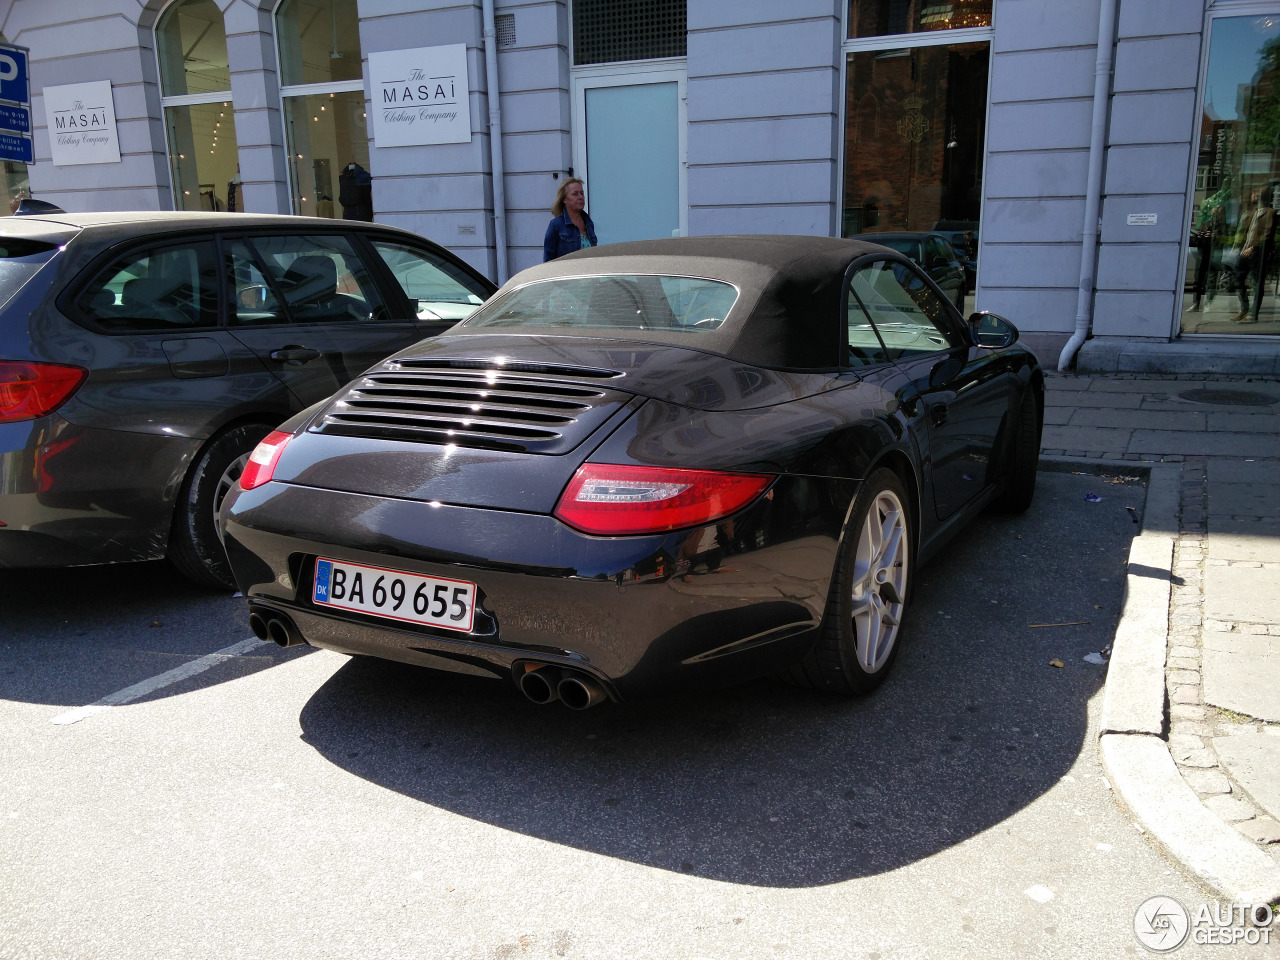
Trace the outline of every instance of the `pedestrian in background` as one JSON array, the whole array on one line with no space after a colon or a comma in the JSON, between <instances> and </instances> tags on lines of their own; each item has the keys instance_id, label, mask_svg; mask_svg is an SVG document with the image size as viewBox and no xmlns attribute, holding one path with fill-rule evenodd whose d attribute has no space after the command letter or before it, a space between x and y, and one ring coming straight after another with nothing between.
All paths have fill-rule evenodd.
<instances>
[{"instance_id":1,"label":"pedestrian in background","mask_svg":"<svg viewBox=\"0 0 1280 960\"><path fill-rule=\"evenodd\" d=\"M571 252L598 244L593 222L585 209L585 196L583 180L568 177L559 186L551 211L554 215L549 224L544 237L544 262L552 260Z\"/></svg>"}]
</instances>

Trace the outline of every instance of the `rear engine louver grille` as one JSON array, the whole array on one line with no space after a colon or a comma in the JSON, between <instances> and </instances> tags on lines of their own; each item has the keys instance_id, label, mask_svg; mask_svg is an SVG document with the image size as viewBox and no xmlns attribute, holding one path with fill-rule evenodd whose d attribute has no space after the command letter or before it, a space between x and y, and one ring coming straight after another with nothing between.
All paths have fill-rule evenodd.
<instances>
[{"instance_id":1,"label":"rear engine louver grille","mask_svg":"<svg viewBox=\"0 0 1280 960\"><path fill-rule=\"evenodd\" d=\"M332 402L313 430L320 433L546 454L564 453L574 447L628 399L628 395L599 382L623 376L615 371L529 363L508 363L498 367L490 361L400 361L391 369L368 374L351 384Z\"/></svg>"}]
</instances>

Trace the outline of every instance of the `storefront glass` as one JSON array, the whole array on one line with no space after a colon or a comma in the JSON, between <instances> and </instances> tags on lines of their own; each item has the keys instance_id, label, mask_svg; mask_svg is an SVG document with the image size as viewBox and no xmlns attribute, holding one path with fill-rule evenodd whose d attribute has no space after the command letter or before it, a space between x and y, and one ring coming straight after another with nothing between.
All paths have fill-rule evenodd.
<instances>
[{"instance_id":1,"label":"storefront glass","mask_svg":"<svg viewBox=\"0 0 1280 960\"><path fill-rule=\"evenodd\" d=\"M284 106L291 178L294 188L294 213L313 216L372 220L372 210L367 171L370 164L364 93L360 91L285 97Z\"/></svg>"},{"instance_id":2,"label":"storefront glass","mask_svg":"<svg viewBox=\"0 0 1280 960\"><path fill-rule=\"evenodd\" d=\"M1198 152L1182 305L1181 330L1187 334L1280 334L1280 312L1276 304L1280 261L1275 255L1276 207L1280 202L1280 17L1274 16L1218 17L1211 22L1208 64L1198 135Z\"/></svg>"},{"instance_id":3,"label":"storefront glass","mask_svg":"<svg viewBox=\"0 0 1280 960\"><path fill-rule=\"evenodd\" d=\"M934 0L849 0L848 37L852 39L899 34L920 33L943 30L987 27L991 26L992 0L951 0L945 3Z\"/></svg>"},{"instance_id":4,"label":"storefront glass","mask_svg":"<svg viewBox=\"0 0 1280 960\"><path fill-rule=\"evenodd\" d=\"M975 258L981 196L989 43L972 43L861 51L847 53L842 235L910 231L938 231L946 233L962 263Z\"/></svg>"},{"instance_id":5,"label":"storefront glass","mask_svg":"<svg viewBox=\"0 0 1280 960\"><path fill-rule=\"evenodd\" d=\"M373 220L368 129L356 0L284 0L276 14L282 86L282 100L294 214L364 220Z\"/></svg>"},{"instance_id":6,"label":"storefront glass","mask_svg":"<svg viewBox=\"0 0 1280 960\"><path fill-rule=\"evenodd\" d=\"M223 15L214 0L182 0L167 8L157 24L156 33L163 96L180 96L229 91L231 86Z\"/></svg>"},{"instance_id":7,"label":"storefront glass","mask_svg":"<svg viewBox=\"0 0 1280 960\"><path fill-rule=\"evenodd\" d=\"M286 0L277 12L276 19L281 68L281 84L286 86L362 79L362 59L359 36L359 20L355 0Z\"/></svg>"},{"instance_id":8,"label":"storefront glass","mask_svg":"<svg viewBox=\"0 0 1280 960\"><path fill-rule=\"evenodd\" d=\"M164 112L170 155L170 166L176 209L195 211L243 211L239 189L237 146L230 100L213 103L165 107Z\"/></svg>"}]
</instances>

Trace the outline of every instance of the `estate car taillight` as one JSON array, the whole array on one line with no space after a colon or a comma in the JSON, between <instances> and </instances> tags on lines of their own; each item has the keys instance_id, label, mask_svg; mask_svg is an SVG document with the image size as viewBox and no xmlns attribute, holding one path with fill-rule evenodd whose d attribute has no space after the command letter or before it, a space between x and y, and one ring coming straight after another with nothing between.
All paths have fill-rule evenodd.
<instances>
[{"instance_id":1,"label":"estate car taillight","mask_svg":"<svg viewBox=\"0 0 1280 960\"><path fill-rule=\"evenodd\" d=\"M239 483L243 489L249 490L269 482L272 478L274 470L285 447L292 437L292 434L279 431L272 431L255 447L240 476Z\"/></svg>"},{"instance_id":2,"label":"estate car taillight","mask_svg":"<svg viewBox=\"0 0 1280 960\"><path fill-rule=\"evenodd\" d=\"M36 419L50 413L71 397L87 376L87 370L74 366L37 362L0 360L0 423Z\"/></svg>"},{"instance_id":3,"label":"estate car taillight","mask_svg":"<svg viewBox=\"0 0 1280 960\"><path fill-rule=\"evenodd\" d=\"M561 521L585 533L604 535L655 533L713 522L738 510L758 497L775 478L770 475L587 463L578 469L564 491L554 512Z\"/></svg>"}]
</instances>

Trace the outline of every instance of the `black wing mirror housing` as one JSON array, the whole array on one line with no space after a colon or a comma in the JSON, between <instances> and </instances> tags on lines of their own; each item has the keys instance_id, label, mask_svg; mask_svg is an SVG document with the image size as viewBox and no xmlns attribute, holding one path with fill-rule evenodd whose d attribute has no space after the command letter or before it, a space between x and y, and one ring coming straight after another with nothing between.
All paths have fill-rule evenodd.
<instances>
[{"instance_id":1,"label":"black wing mirror housing","mask_svg":"<svg viewBox=\"0 0 1280 960\"><path fill-rule=\"evenodd\" d=\"M1006 318L987 311L978 311L969 316L969 326L973 345L983 348L998 349L1010 346L1018 340L1019 333L1015 325Z\"/></svg>"}]
</instances>

